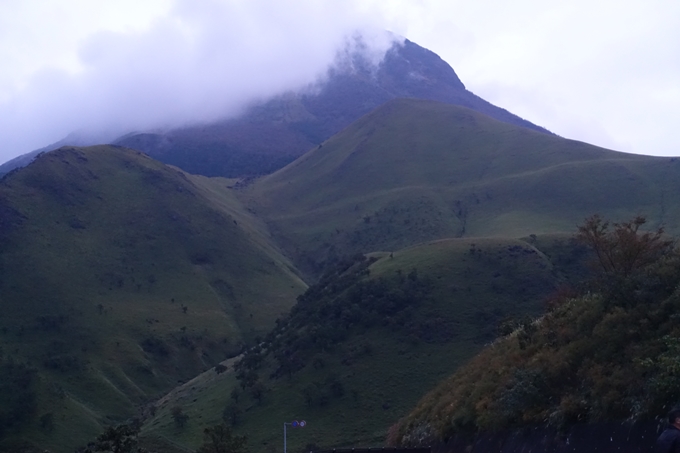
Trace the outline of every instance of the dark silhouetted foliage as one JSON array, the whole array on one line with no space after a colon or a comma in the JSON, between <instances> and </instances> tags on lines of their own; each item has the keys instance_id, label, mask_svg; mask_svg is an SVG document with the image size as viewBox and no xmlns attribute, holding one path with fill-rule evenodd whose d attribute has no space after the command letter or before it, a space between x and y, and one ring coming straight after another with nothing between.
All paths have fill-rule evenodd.
<instances>
[{"instance_id":1,"label":"dark silhouetted foliage","mask_svg":"<svg viewBox=\"0 0 680 453\"><path fill-rule=\"evenodd\" d=\"M586 219L584 224L578 227L577 239L591 248L596 258L596 271L591 286L605 297L608 303L614 303L620 305L637 303L663 292L669 293L676 285L678 255L675 249L675 242L665 236L663 227L649 232L641 229L646 223L645 217L639 216L627 222L613 224L596 215Z\"/></svg>"},{"instance_id":2,"label":"dark silhouetted foliage","mask_svg":"<svg viewBox=\"0 0 680 453\"><path fill-rule=\"evenodd\" d=\"M96 453L100 452L121 453L144 453L147 451L138 446L139 423L133 423L131 424L125 424L109 428L86 447L78 449L76 453Z\"/></svg>"},{"instance_id":3,"label":"dark silhouetted foliage","mask_svg":"<svg viewBox=\"0 0 680 453\"><path fill-rule=\"evenodd\" d=\"M247 442L247 437L243 436L235 435L232 431L230 427L223 423L204 430L204 443L197 451L197 453L248 453Z\"/></svg>"},{"instance_id":4,"label":"dark silhouetted foliage","mask_svg":"<svg viewBox=\"0 0 680 453\"><path fill-rule=\"evenodd\" d=\"M590 246L595 253L601 271L606 274L613 274L626 277L641 269L654 263L672 250L674 242L664 238L664 231L662 227L652 231L641 231L640 228L647 222L644 217L638 216L627 222L611 224L614 227L610 231L610 222L602 219L598 214L586 219L584 224L578 227L577 239Z\"/></svg>"},{"instance_id":5,"label":"dark silhouetted foliage","mask_svg":"<svg viewBox=\"0 0 680 453\"><path fill-rule=\"evenodd\" d=\"M179 428L184 428L188 422L189 416L183 412L182 407L176 406L171 409L171 413L176 426Z\"/></svg>"}]
</instances>

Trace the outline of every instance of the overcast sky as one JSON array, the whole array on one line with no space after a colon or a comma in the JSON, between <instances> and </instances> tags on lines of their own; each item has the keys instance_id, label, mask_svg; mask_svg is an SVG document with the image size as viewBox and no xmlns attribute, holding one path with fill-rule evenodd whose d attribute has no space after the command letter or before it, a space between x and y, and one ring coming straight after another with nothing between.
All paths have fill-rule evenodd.
<instances>
[{"instance_id":1,"label":"overcast sky","mask_svg":"<svg viewBox=\"0 0 680 453\"><path fill-rule=\"evenodd\" d=\"M435 52L451 64L467 88L487 100L560 135L617 150L653 155L680 155L680 18L680 0L572 0L568 2L537 0L136 0L0 0L0 162L59 140L72 131L87 130L114 135L122 131L161 127L237 114L246 103L286 90L302 87L323 75L338 49L356 29L366 34L379 56L390 44L379 31L389 29Z\"/></svg>"}]
</instances>

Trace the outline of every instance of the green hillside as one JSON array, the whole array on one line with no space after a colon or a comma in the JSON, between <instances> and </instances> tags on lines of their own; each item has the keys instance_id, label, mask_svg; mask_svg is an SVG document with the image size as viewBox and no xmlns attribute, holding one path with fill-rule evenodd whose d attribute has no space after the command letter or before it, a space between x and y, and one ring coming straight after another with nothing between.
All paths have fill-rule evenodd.
<instances>
[{"instance_id":1,"label":"green hillside","mask_svg":"<svg viewBox=\"0 0 680 453\"><path fill-rule=\"evenodd\" d=\"M511 334L495 342L420 400L411 413L392 428L390 438L392 444L411 445L429 445L462 439L471 444L477 436L520 429L550 429L567 439L573 425L609 425L657 420L680 400L680 387L677 376L680 353L680 331L677 320L680 315L680 257L673 241L628 223L600 228L600 222L588 240L602 259L597 264L598 270L584 294L556 298L549 312L535 320L524 322Z\"/></svg>"},{"instance_id":2,"label":"green hillside","mask_svg":"<svg viewBox=\"0 0 680 453\"><path fill-rule=\"evenodd\" d=\"M494 236L516 237L559 231L571 231L577 223L595 211L617 219L644 213L654 225L662 222L674 229L680 214L680 162L670 158L657 158L620 153L503 123L462 107L412 99L401 99L388 102L286 167L253 183L244 193L258 213L269 220L274 232L298 262L309 270L319 262L344 253L399 249L417 243L439 238Z\"/></svg>"},{"instance_id":3,"label":"green hillside","mask_svg":"<svg viewBox=\"0 0 680 453\"><path fill-rule=\"evenodd\" d=\"M469 410L506 401L501 389L519 382L525 367L529 377L547 362L551 379L575 370L556 366L551 353L575 367L595 361L589 354L588 329L613 337L613 351L631 338L603 330L599 322L623 322L634 335L658 341L631 324L645 316L644 310L632 311L593 290L587 298L564 302L571 292L558 290L563 283L576 284L584 275L585 248L575 243L570 232L594 211L616 220L643 213L653 228L662 224L676 234L680 217L680 164L676 159L627 155L500 122L463 107L403 98L386 103L281 170L256 180L233 180L190 175L131 150L112 146L65 148L38 156L33 163L0 179L0 438L0 449L26 441L53 451L67 451L94 438L103 428L139 415L143 421L141 437L151 451L182 451L199 447L205 428L225 420L258 451L278 451L283 422L305 418L307 428L288 432L291 449L384 444L390 425L407 414L434 385L472 359L462 375L472 381L455 381ZM440 390L392 432L394 443L412 444L423 426L429 439L442 440L449 436L449 421L483 430L489 421L515 426L518 410L499 421L482 412L440 415L430 423L431 403L442 395ZM550 334L526 317L544 314L548 296L558 334L587 341L561 351L548 350ZM658 319L674 298L650 286L632 289L649 304L645 291L652 291L660 308L649 305L649 324L660 332L675 333ZM527 406L526 417L553 416L567 420L576 412L556 408L552 385L537 390L549 406ZM648 351L673 351L671 344L646 343L629 357L644 363ZM486 381L479 371L484 363L501 363L496 381ZM598 369L589 366L583 372L600 385ZM649 282L664 280L675 271L666 269ZM496 335L514 329L515 335L499 341ZM472 358L492 341L494 346L477 359ZM577 400L595 395L571 392ZM628 391L621 387L611 401Z\"/></svg>"},{"instance_id":4,"label":"green hillside","mask_svg":"<svg viewBox=\"0 0 680 453\"><path fill-rule=\"evenodd\" d=\"M104 426L133 416L141 406L230 356L273 327L275 319L285 314L306 286L293 272L289 263L269 241L263 225L242 209L227 187L229 180L194 178L128 149L105 146L85 148L64 148L42 155L27 167L0 179L0 358L12 384L2 392L22 389L22 399L6 406L25 407L21 417L1 418L0 437L10 443L22 438L55 451L67 451L93 438Z\"/></svg>"},{"instance_id":5,"label":"green hillside","mask_svg":"<svg viewBox=\"0 0 680 453\"><path fill-rule=\"evenodd\" d=\"M283 422L304 419L309 424L302 430L288 430L289 449L296 452L311 444L326 447L383 445L388 427L407 412L421 395L496 337L498 326L506 319L542 313L545 298L579 266L554 266L579 260L578 252L561 250L564 237L534 238L534 243L544 243L552 258L525 241L493 238L455 239L432 242L390 253L379 253L342 261L302 295L288 317L283 318L258 346L249 350L241 360L220 374L211 369L158 402L155 417L146 421L141 434L148 444L196 448L201 442L203 428L226 420L238 432L247 434L255 451L280 451ZM186 426L178 426L171 412L178 407L189 417Z\"/></svg>"}]
</instances>

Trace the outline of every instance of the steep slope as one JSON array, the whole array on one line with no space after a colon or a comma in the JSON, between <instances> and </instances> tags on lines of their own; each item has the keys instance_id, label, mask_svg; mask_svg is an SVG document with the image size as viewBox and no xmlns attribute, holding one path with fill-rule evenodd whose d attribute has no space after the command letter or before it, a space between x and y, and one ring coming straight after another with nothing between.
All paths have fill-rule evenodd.
<instances>
[{"instance_id":1,"label":"steep slope","mask_svg":"<svg viewBox=\"0 0 680 453\"><path fill-rule=\"evenodd\" d=\"M595 452L603 449L622 451L652 451L654 437L660 418L677 403L680 393L677 377L680 331L676 320L680 314L680 256L673 242L640 229L617 226L611 231L599 224L595 248L608 256L586 291L578 297L563 297L556 299L551 312L533 321L524 323L510 335L495 342L424 397L410 414L392 428L391 443L406 445L425 445L449 443L449 450L476 449L475 443L493 438L496 451L520 451L521 443L509 441L516 431L540 432L542 437L526 436L523 451L534 448L553 452L572 451ZM628 433L626 437L615 425L623 425ZM616 441L609 435L617 431Z\"/></svg>"},{"instance_id":2,"label":"steep slope","mask_svg":"<svg viewBox=\"0 0 680 453\"><path fill-rule=\"evenodd\" d=\"M162 132L135 133L119 139L116 143L143 151L155 158L180 167L192 173L230 177L271 173L320 143L362 116L390 99L408 97L434 100L468 107L505 122L545 132L545 130L485 101L467 90L450 66L434 53L406 40L401 44L395 44L377 68L359 52L344 56L329 72L326 80L318 86L301 93L288 93L251 108L243 117L217 123Z\"/></svg>"},{"instance_id":3,"label":"steep slope","mask_svg":"<svg viewBox=\"0 0 680 453\"><path fill-rule=\"evenodd\" d=\"M553 231L569 231L584 218L595 211L618 218L644 212L653 223L663 222L674 229L680 212L680 163L673 158L657 158L619 153L500 122L466 108L429 101L400 99L388 102L286 167L255 182L242 193L251 198L259 213L267 219L299 263L312 265L337 254L398 249L418 242L447 237L468 237L498 235L516 237Z\"/></svg>"},{"instance_id":4,"label":"steep slope","mask_svg":"<svg viewBox=\"0 0 680 453\"><path fill-rule=\"evenodd\" d=\"M268 240L263 227L240 207L223 180L209 181L192 177L129 149L104 146L87 148L63 148L40 156L31 164L0 179L0 343L3 359L27 365L34 377L31 385L34 404L20 426L11 426L9 439L27 438L44 447L64 452L94 437L106 424L132 416L140 405L229 356L239 353L243 345L272 328L275 319L287 312L306 285L290 271L290 264Z\"/></svg>"},{"instance_id":5,"label":"steep slope","mask_svg":"<svg viewBox=\"0 0 680 453\"><path fill-rule=\"evenodd\" d=\"M288 430L288 447L297 451L310 444L326 447L382 445L389 425L404 414L426 389L467 360L486 343L494 338L501 319L541 313L543 300L565 276L561 274L563 269L552 264L561 261L553 246L551 259L526 241L482 238L435 241L389 254L384 253L342 262L299 298L296 306L258 346L248 351L240 362L219 374L211 370L159 401L155 415L145 423L142 433L148 443L158 445L168 442L193 449L200 444L203 427L219 423L223 419L239 432L248 435L253 450L269 451L280 448L282 423L302 418L308 422L305 430ZM177 425L171 411L178 407L189 417L186 426ZM548 248L565 238L536 238Z\"/></svg>"}]
</instances>

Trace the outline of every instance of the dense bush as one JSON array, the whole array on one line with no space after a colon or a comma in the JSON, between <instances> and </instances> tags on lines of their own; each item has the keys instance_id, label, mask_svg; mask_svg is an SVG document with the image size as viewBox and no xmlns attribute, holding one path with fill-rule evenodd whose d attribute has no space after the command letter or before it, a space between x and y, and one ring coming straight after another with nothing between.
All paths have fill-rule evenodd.
<instances>
[{"instance_id":1,"label":"dense bush","mask_svg":"<svg viewBox=\"0 0 680 453\"><path fill-rule=\"evenodd\" d=\"M118 453L144 453L147 451L138 446L138 437L140 425L137 421L130 424L124 424L107 428L102 434L97 437L95 441L91 442L85 447L76 450L76 453L103 453L107 452Z\"/></svg>"},{"instance_id":2,"label":"dense bush","mask_svg":"<svg viewBox=\"0 0 680 453\"><path fill-rule=\"evenodd\" d=\"M209 428L204 429L204 444L198 449L197 453L248 453L247 441L247 437L234 434L230 427L223 423Z\"/></svg>"}]
</instances>

